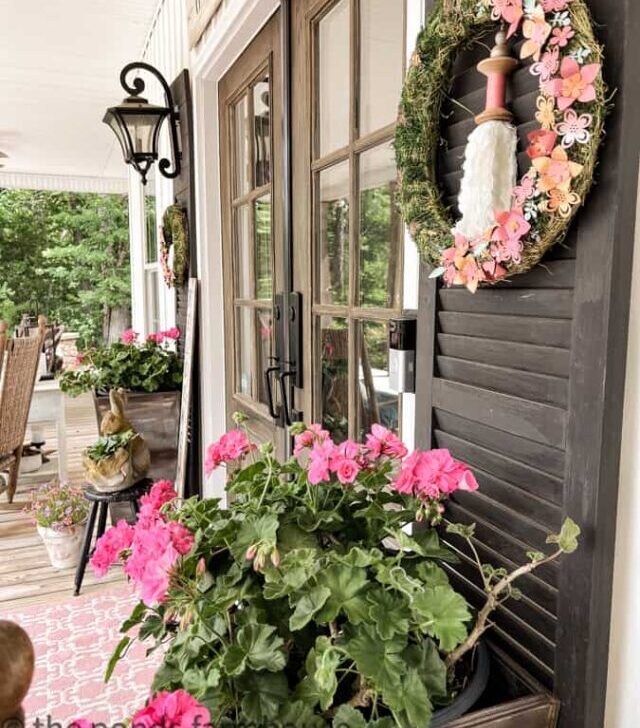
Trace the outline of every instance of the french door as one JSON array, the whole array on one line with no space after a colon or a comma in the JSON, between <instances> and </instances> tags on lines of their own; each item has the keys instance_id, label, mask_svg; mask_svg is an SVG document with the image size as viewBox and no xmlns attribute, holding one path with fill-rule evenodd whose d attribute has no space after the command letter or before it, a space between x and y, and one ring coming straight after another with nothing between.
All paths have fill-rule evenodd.
<instances>
[{"instance_id":1,"label":"french door","mask_svg":"<svg viewBox=\"0 0 640 728\"><path fill-rule=\"evenodd\" d=\"M293 234L294 248L306 250L295 269L295 287L307 290L305 313L305 381L312 381L302 408L331 431L334 439L360 438L373 423L379 422L399 431L400 397L389 388L387 331L388 321L402 313L403 252L404 228L395 203L396 169L392 142L404 70L405 22L405 0L297 0L292 5L292 83Z\"/></svg>"},{"instance_id":2,"label":"french door","mask_svg":"<svg viewBox=\"0 0 640 728\"><path fill-rule=\"evenodd\" d=\"M282 104L281 13L277 11L221 80L219 87L220 140L225 335L226 409L229 420L235 411L241 412L249 418L248 426L258 440L275 442L279 454L284 454L287 439L281 416L276 416L282 400L278 378L279 331L275 304L276 296L284 287L282 180Z\"/></svg>"},{"instance_id":3,"label":"french door","mask_svg":"<svg viewBox=\"0 0 640 728\"><path fill-rule=\"evenodd\" d=\"M403 0L297 0L284 4L291 17L286 63L282 64L282 10L277 11L220 82L219 95L225 303L227 412L242 411L250 418L249 425L259 438L274 441L284 455L288 444L285 425L298 418L322 423L338 441L350 436L357 438L376 421L399 430L400 399L388 386L387 324L402 312L403 225L395 205L396 175L392 139L403 73L405 16ZM287 96L290 89L289 117L283 118ZM290 177L284 162L290 152Z\"/></svg>"}]
</instances>

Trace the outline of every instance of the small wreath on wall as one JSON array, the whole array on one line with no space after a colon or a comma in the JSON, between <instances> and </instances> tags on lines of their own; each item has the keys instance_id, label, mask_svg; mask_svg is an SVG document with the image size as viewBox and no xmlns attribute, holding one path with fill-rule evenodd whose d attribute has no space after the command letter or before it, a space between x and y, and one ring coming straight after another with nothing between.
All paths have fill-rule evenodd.
<instances>
[{"instance_id":1,"label":"small wreath on wall","mask_svg":"<svg viewBox=\"0 0 640 728\"><path fill-rule=\"evenodd\" d=\"M167 207L163 215L160 231L160 261L165 283L169 288L183 286L186 281L188 265L188 230L186 210L181 206L175 204ZM173 246L173 263L169 262L171 258L170 252Z\"/></svg>"},{"instance_id":2,"label":"small wreath on wall","mask_svg":"<svg viewBox=\"0 0 640 728\"><path fill-rule=\"evenodd\" d=\"M396 157L399 173L399 206L424 260L434 268L431 277L442 276L446 286L463 284L470 290L531 269L552 245L562 240L591 186L607 108L606 89L601 73L603 52L594 35L590 15L584 0L439 0L421 33L404 84L395 141ZM521 36L520 59L533 58L529 71L540 78L535 118L540 127L528 134L530 167L514 186L508 185L505 208L489 210L490 224L477 235L464 234L443 201L437 178L437 156L441 143L440 124L443 101L452 83L452 66L459 52L474 43L499 22L505 29L505 37ZM496 161L498 149L485 149L489 168Z\"/></svg>"}]
</instances>

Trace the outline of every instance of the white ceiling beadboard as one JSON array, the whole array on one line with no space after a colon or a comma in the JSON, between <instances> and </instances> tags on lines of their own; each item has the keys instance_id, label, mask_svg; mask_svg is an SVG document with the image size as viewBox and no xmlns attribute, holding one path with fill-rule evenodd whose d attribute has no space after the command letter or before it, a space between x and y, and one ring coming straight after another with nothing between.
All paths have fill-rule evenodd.
<instances>
[{"instance_id":1,"label":"white ceiling beadboard","mask_svg":"<svg viewBox=\"0 0 640 728\"><path fill-rule=\"evenodd\" d=\"M127 172L113 133L101 122L105 109L121 101L125 94L119 83L119 71L128 62L140 59L158 6L157 0L0 0L0 150L9 156L0 172L0 186L17 186L84 191L127 190Z\"/></svg>"}]
</instances>

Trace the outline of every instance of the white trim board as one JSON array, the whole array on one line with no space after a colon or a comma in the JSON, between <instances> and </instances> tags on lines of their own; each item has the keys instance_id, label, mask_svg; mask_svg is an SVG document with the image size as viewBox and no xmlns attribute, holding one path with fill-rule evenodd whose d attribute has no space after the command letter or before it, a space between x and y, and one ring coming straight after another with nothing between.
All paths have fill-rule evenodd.
<instances>
[{"instance_id":1,"label":"white trim board","mask_svg":"<svg viewBox=\"0 0 640 728\"><path fill-rule=\"evenodd\" d=\"M127 177L118 178L108 177L75 176L12 172L0 172L0 188L13 189L27 189L51 191L61 191L81 193L121 194L128 194L129 190Z\"/></svg>"},{"instance_id":2,"label":"white trim board","mask_svg":"<svg viewBox=\"0 0 640 728\"><path fill-rule=\"evenodd\" d=\"M243 0L226 6L199 47L192 51L191 66L193 85L196 174L198 265L201 283L201 350L202 440L203 451L226 430L225 393L223 293L218 108L218 83L233 63L279 7L279 0ZM207 480L203 474L203 496L225 498L225 473L219 469Z\"/></svg>"}]
</instances>

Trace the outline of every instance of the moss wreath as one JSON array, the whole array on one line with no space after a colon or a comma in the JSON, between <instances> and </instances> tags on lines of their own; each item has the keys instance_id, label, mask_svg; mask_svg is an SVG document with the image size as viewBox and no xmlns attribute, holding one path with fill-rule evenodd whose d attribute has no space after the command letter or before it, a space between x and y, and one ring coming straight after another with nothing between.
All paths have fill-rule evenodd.
<instances>
[{"instance_id":1,"label":"moss wreath","mask_svg":"<svg viewBox=\"0 0 640 728\"><path fill-rule=\"evenodd\" d=\"M421 33L403 87L395 141L396 159L399 172L399 206L424 260L433 267L432 277L443 276L445 285L465 284L472 291L478 284L489 283L529 270L553 244L561 241L593 181L598 148L604 134L604 119L607 112L606 88L601 73L603 50L594 36L590 14L584 0L438 0ZM460 51L476 42L497 21L509 24L509 36L517 32L526 39L520 57L534 56L530 71L541 78L536 117L541 127L530 134L528 154L533 163L513 190L513 210L496 215L496 226L479 239L469 241L451 232L455 223L451 211L444 204L437 180L437 156L441 142L440 127L442 103L451 85L453 62ZM507 250L495 242L506 235L514 236L515 244Z\"/></svg>"},{"instance_id":2,"label":"moss wreath","mask_svg":"<svg viewBox=\"0 0 640 728\"><path fill-rule=\"evenodd\" d=\"M162 218L160 249L160 260L166 285L170 288L183 286L186 281L188 262L188 231L186 210L180 206L175 204L167 207ZM169 255L172 244L174 249L173 254L173 266L169 266Z\"/></svg>"}]
</instances>

